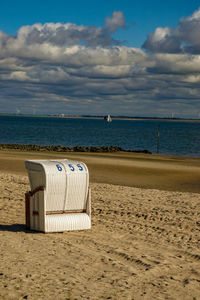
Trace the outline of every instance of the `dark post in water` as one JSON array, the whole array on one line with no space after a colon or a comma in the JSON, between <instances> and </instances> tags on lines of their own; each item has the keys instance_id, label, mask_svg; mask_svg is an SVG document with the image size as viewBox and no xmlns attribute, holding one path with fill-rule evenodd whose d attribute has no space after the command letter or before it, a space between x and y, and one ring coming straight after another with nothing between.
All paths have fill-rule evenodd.
<instances>
[{"instance_id":1,"label":"dark post in water","mask_svg":"<svg viewBox=\"0 0 200 300\"><path fill-rule=\"evenodd\" d=\"M159 154L160 142L160 125L158 125L157 134L157 154Z\"/></svg>"}]
</instances>

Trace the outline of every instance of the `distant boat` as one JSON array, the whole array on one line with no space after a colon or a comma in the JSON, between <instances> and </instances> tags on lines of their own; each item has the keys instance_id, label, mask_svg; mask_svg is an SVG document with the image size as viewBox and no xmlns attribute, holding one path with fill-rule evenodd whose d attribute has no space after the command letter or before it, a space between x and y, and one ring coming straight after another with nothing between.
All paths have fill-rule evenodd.
<instances>
[{"instance_id":1,"label":"distant boat","mask_svg":"<svg viewBox=\"0 0 200 300\"><path fill-rule=\"evenodd\" d=\"M104 117L104 121L105 120L108 122L112 122L111 116L109 115L108 115Z\"/></svg>"}]
</instances>

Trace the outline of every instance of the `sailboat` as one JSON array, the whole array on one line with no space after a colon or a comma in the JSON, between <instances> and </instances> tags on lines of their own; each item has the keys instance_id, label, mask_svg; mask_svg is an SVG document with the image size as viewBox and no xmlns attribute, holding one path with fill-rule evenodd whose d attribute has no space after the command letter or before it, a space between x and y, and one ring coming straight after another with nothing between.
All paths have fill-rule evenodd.
<instances>
[{"instance_id":1,"label":"sailboat","mask_svg":"<svg viewBox=\"0 0 200 300\"><path fill-rule=\"evenodd\" d=\"M111 116L109 115L108 115L104 117L104 121L105 120L110 123L111 122L112 122Z\"/></svg>"}]
</instances>

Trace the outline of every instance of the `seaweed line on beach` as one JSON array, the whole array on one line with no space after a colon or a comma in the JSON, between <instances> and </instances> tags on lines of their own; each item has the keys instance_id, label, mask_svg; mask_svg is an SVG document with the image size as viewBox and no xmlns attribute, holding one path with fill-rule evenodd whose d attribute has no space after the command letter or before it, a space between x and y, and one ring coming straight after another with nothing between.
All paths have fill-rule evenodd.
<instances>
[{"instance_id":1,"label":"seaweed line on beach","mask_svg":"<svg viewBox=\"0 0 200 300\"><path fill-rule=\"evenodd\" d=\"M107 146L82 146L78 145L73 147L69 147L60 145L51 145L45 146L41 145L29 144L28 145L22 144L0 144L0 150L7 149L19 150L26 151L44 151L49 152L53 151L58 152L96 152L100 153L101 152L105 153L112 152L117 152L121 151L126 152L130 152L141 153L152 154L149 150L143 149L145 150L127 150L117 146L111 146L113 145Z\"/></svg>"}]
</instances>

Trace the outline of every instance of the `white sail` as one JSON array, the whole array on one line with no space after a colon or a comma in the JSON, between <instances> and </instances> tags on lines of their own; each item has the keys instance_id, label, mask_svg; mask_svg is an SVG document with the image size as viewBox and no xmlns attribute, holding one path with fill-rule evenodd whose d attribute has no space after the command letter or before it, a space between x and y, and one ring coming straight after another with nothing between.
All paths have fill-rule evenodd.
<instances>
[{"instance_id":1,"label":"white sail","mask_svg":"<svg viewBox=\"0 0 200 300\"><path fill-rule=\"evenodd\" d=\"M107 122L111 122L112 120L110 115L108 115L107 118Z\"/></svg>"},{"instance_id":2,"label":"white sail","mask_svg":"<svg viewBox=\"0 0 200 300\"><path fill-rule=\"evenodd\" d=\"M112 122L111 116L109 115L108 115L104 117L104 121L105 120L108 122Z\"/></svg>"}]
</instances>

